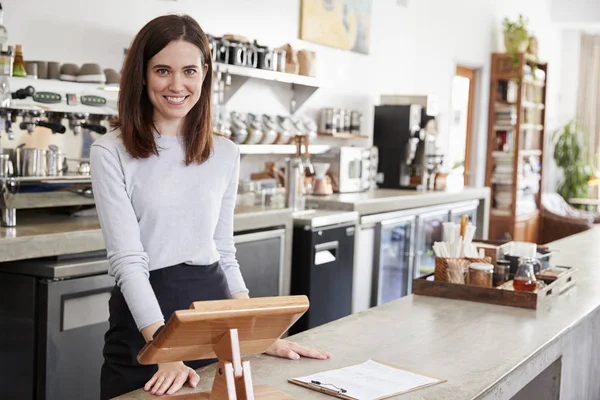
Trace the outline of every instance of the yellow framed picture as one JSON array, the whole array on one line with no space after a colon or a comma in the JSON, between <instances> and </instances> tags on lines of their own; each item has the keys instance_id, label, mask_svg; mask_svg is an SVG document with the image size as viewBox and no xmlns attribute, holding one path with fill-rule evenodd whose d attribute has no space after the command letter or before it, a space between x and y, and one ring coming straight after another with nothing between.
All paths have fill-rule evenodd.
<instances>
[{"instance_id":1,"label":"yellow framed picture","mask_svg":"<svg viewBox=\"0 0 600 400\"><path fill-rule=\"evenodd\" d=\"M369 54L371 13L371 0L301 0L300 39L336 48L365 54Z\"/></svg>"}]
</instances>

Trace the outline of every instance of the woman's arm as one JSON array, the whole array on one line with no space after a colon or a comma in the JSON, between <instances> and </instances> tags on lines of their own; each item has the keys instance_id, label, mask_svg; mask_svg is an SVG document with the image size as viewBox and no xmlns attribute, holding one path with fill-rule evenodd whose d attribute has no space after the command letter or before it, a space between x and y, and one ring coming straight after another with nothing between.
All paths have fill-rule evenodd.
<instances>
[{"instance_id":1,"label":"woman's arm","mask_svg":"<svg viewBox=\"0 0 600 400\"><path fill-rule=\"evenodd\" d=\"M236 149L237 153L228 184L222 200L218 223L213 237L218 251L220 255L220 259L219 263L224 272L227 279L228 285L233 298L248 298L248 290L243 279L238 262L236 258L236 251L233 236L234 211L236 202L239 175L240 161L240 156L239 149Z\"/></svg>"},{"instance_id":2,"label":"woman's arm","mask_svg":"<svg viewBox=\"0 0 600 400\"><path fill-rule=\"evenodd\" d=\"M117 156L107 148L94 143L91 148L90 156L92 175L92 185L96 206L110 263L109 274L115 277L116 283L121 290L138 328L147 340L151 339L154 332L160 325L164 324L164 319L155 294L149 282L149 260L141 242L138 220L126 190L125 181L122 166Z\"/></svg>"}]
</instances>

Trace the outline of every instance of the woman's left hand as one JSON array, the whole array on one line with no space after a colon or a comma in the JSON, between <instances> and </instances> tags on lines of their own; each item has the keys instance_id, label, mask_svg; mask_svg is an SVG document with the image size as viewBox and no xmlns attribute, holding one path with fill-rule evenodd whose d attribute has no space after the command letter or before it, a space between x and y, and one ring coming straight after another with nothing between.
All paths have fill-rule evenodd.
<instances>
[{"instance_id":1,"label":"woman's left hand","mask_svg":"<svg viewBox=\"0 0 600 400\"><path fill-rule=\"evenodd\" d=\"M318 359L329 359L330 355L328 352L316 349L305 347L293 342L286 340L278 339L266 350L265 354L282 358L288 358L294 360L304 357Z\"/></svg>"}]
</instances>

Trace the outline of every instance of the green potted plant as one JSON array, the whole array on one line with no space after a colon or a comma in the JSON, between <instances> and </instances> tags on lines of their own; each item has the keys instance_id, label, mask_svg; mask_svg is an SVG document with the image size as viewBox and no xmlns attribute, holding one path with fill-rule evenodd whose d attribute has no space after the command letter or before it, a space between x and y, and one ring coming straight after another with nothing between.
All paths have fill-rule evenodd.
<instances>
[{"instance_id":1,"label":"green potted plant","mask_svg":"<svg viewBox=\"0 0 600 400\"><path fill-rule=\"evenodd\" d=\"M504 34L504 41L507 53L511 55L513 66L513 72L518 75L518 70L520 63L519 54L527 51L529 44L530 36L527 27L527 22L521 13L516 21L510 21L507 17L503 19Z\"/></svg>"},{"instance_id":2,"label":"green potted plant","mask_svg":"<svg viewBox=\"0 0 600 400\"><path fill-rule=\"evenodd\" d=\"M505 17L503 22L504 30L504 40L507 52L512 53L518 53L525 52L529 45L529 33L527 27L527 23L520 13L518 18L516 21L512 21Z\"/></svg>"},{"instance_id":3,"label":"green potted plant","mask_svg":"<svg viewBox=\"0 0 600 400\"><path fill-rule=\"evenodd\" d=\"M588 194L588 181L592 175L592 168L586 160L584 152L585 150L583 132L575 121L571 121L565 125L553 134L554 148L554 159L557 166L563 170L564 179L559 183L557 192L566 200L573 198L585 198Z\"/></svg>"}]
</instances>

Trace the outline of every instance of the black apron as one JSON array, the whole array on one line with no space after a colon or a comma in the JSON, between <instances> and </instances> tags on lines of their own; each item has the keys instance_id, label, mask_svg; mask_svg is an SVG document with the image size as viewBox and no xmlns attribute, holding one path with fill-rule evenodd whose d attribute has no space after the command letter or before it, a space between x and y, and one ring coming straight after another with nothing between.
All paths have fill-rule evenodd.
<instances>
[{"instance_id":1,"label":"black apron","mask_svg":"<svg viewBox=\"0 0 600 400\"><path fill-rule=\"evenodd\" d=\"M142 333L138 330L134 320L120 289L116 285L112 290L109 302L109 328L105 336L105 343L103 351L104 361L101 372L101 400L107 400L141 388L149 381L158 369L157 365L142 365L137 362L137 355L145 344ZM207 266L181 264L157 270L150 272L149 280L156 296L166 323L174 311L189 308L194 301L220 300L231 298L225 275L218 263ZM184 363L194 369L213 363L216 359L209 360L187 361Z\"/></svg>"}]
</instances>

